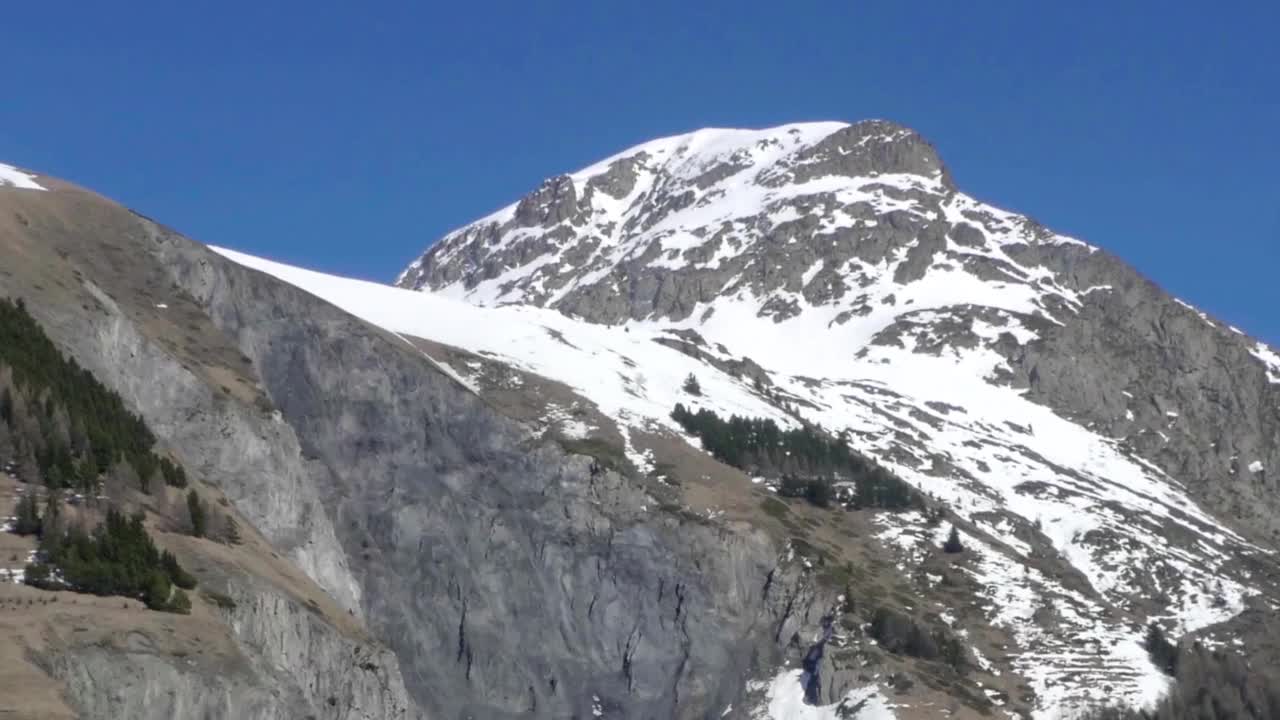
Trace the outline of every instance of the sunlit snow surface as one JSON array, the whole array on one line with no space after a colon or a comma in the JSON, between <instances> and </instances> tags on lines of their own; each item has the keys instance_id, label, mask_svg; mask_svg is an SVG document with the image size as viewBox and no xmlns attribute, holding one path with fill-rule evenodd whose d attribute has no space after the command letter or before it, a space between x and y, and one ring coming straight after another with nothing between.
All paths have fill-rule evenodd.
<instances>
[{"instance_id":1,"label":"sunlit snow surface","mask_svg":"<svg viewBox=\"0 0 1280 720\"><path fill-rule=\"evenodd\" d=\"M1260 360L1267 366L1268 374L1268 378L1271 383L1276 383L1280 384L1280 354L1265 344L1259 342L1251 353Z\"/></svg>"},{"instance_id":2,"label":"sunlit snow surface","mask_svg":"<svg viewBox=\"0 0 1280 720\"><path fill-rule=\"evenodd\" d=\"M719 411L742 415L771 417L788 426L794 422L727 375L708 372L706 366L682 353L651 341L660 332L593 325L572 320L555 311L523 306L484 308L447 298L304 270L217 248L225 257L268 273L308 291L365 320L396 333L430 339L503 361L519 369L562 382L593 402L603 414L618 421L621 432L655 426L677 432L678 427L669 417L675 403L688 400L679 389L690 372L699 376L705 397L716 397ZM629 455L642 469L646 462L627 439Z\"/></svg>"},{"instance_id":3,"label":"sunlit snow surface","mask_svg":"<svg viewBox=\"0 0 1280 720\"><path fill-rule=\"evenodd\" d=\"M804 701L804 693L802 681L803 670L785 670L766 684L760 682L748 690L764 690L766 702L751 715L752 720L895 720L892 705L874 684L850 691L840 702L825 706L808 705Z\"/></svg>"},{"instance_id":4,"label":"sunlit snow surface","mask_svg":"<svg viewBox=\"0 0 1280 720\"><path fill-rule=\"evenodd\" d=\"M6 164L0 163L0 188L8 187L12 187L20 189L39 190L43 190L47 189L36 183L34 175L23 172L12 166Z\"/></svg>"}]
</instances>

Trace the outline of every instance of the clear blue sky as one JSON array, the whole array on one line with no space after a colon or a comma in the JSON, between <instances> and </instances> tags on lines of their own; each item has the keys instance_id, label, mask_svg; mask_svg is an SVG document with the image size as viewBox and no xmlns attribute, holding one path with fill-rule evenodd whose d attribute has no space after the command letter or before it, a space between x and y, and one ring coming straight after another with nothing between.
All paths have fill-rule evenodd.
<instances>
[{"instance_id":1,"label":"clear blue sky","mask_svg":"<svg viewBox=\"0 0 1280 720\"><path fill-rule=\"evenodd\" d=\"M1280 3L1215 3L851 2L472 2L454 3L196 2L61 3L7 2L0 19L0 160L59 175L97 189L200 240L334 272L387 281L442 232L516 199L547 175L572 170L645 139L706 126L763 126L799 120L889 118L915 127L936 143L961 186L972 194L1108 248L1181 297L1272 342L1280 341L1280 37Z\"/></svg>"}]
</instances>

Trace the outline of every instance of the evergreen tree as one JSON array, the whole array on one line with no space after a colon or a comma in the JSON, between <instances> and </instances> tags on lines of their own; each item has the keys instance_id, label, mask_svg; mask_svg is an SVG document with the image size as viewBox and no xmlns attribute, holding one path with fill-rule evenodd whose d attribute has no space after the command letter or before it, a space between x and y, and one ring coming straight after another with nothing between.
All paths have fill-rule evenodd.
<instances>
[{"instance_id":1,"label":"evergreen tree","mask_svg":"<svg viewBox=\"0 0 1280 720\"><path fill-rule=\"evenodd\" d=\"M684 391L691 395L697 396L701 396L702 393L700 385L696 377L693 373L690 373L684 381L682 387Z\"/></svg>"},{"instance_id":2,"label":"evergreen tree","mask_svg":"<svg viewBox=\"0 0 1280 720\"><path fill-rule=\"evenodd\" d=\"M13 434L9 428L5 423L0 422L0 463L9 460L16 456L16 449Z\"/></svg>"},{"instance_id":3,"label":"evergreen tree","mask_svg":"<svg viewBox=\"0 0 1280 720\"><path fill-rule=\"evenodd\" d=\"M42 519L40 533L42 547L46 546L55 550L62 540L63 529L62 520L62 502L60 492L55 489L50 489L46 496L45 508Z\"/></svg>"},{"instance_id":4,"label":"evergreen tree","mask_svg":"<svg viewBox=\"0 0 1280 720\"><path fill-rule=\"evenodd\" d=\"M1169 675L1176 675L1177 671L1178 652L1175 644L1168 640L1162 628L1156 622L1151 622L1148 627L1144 645L1153 663L1163 672Z\"/></svg>"},{"instance_id":5,"label":"evergreen tree","mask_svg":"<svg viewBox=\"0 0 1280 720\"><path fill-rule=\"evenodd\" d=\"M227 515L225 526L225 540L228 545L237 545L241 543L242 539L238 524L232 515Z\"/></svg>"},{"instance_id":6,"label":"evergreen tree","mask_svg":"<svg viewBox=\"0 0 1280 720\"><path fill-rule=\"evenodd\" d=\"M145 594L145 602L150 609L162 611L168 609L173 588L171 583L163 572L152 572Z\"/></svg>"},{"instance_id":7,"label":"evergreen tree","mask_svg":"<svg viewBox=\"0 0 1280 720\"><path fill-rule=\"evenodd\" d=\"M964 548L958 530L955 525L952 525L950 533L943 545L944 552L951 554L963 552Z\"/></svg>"},{"instance_id":8,"label":"evergreen tree","mask_svg":"<svg viewBox=\"0 0 1280 720\"><path fill-rule=\"evenodd\" d=\"M778 495L790 498L801 498L806 495L807 487L807 483L802 479L796 476L788 475L783 477L778 487Z\"/></svg>"},{"instance_id":9,"label":"evergreen tree","mask_svg":"<svg viewBox=\"0 0 1280 720\"><path fill-rule=\"evenodd\" d=\"M18 535L31 535L40 533L41 527L41 522L38 505L33 492L27 492L20 499L15 509L16 520L15 531Z\"/></svg>"},{"instance_id":10,"label":"evergreen tree","mask_svg":"<svg viewBox=\"0 0 1280 720\"><path fill-rule=\"evenodd\" d=\"M196 579L181 567L176 558L170 551L166 550L162 553L161 560L161 564L166 574L173 584L180 588L187 589L191 589L195 587L197 583Z\"/></svg>"},{"instance_id":11,"label":"evergreen tree","mask_svg":"<svg viewBox=\"0 0 1280 720\"><path fill-rule=\"evenodd\" d=\"M206 533L206 511L203 503L194 489L188 492L187 503L191 530L191 534L196 537L204 537Z\"/></svg>"},{"instance_id":12,"label":"evergreen tree","mask_svg":"<svg viewBox=\"0 0 1280 720\"><path fill-rule=\"evenodd\" d=\"M139 488L141 492L148 495L152 495L152 482L151 473L138 473L139 483Z\"/></svg>"},{"instance_id":13,"label":"evergreen tree","mask_svg":"<svg viewBox=\"0 0 1280 720\"><path fill-rule=\"evenodd\" d=\"M806 491L805 496L807 500L815 506L825 508L829 506L833 495L833 490L830 483L822 479L811 479L806 484Z\"/></svg>"},{"instance_id":14,"label":"evergreen tree","mask_svg":"<svg viewBox=\"0 0 1280 720\"><path fill-rule=\"evenodd\" d=\"M38 482L40 475L38 464L30 443L21 443L21 445L16 451L18 459L18 476L23 482L30 483L34 483Z\"/></svg>"},{"instance_id":15,"label":"evergreen tree","mask_svg":"<svg viewBox=\"0 0 1280 720\"><path fill-rule=\"evenodd\" d=\"M165 484L172 487L185 488L187 484L187 480L185 472L181 466L175 464L167 458L161 458L158 465L160 472Z\"/></svg>"}]
</instances>

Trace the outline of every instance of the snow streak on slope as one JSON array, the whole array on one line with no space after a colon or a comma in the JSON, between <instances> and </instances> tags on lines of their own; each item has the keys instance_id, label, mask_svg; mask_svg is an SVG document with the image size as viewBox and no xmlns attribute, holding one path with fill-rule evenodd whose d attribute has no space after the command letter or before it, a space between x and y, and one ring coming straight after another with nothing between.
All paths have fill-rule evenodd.
<instances>
[{"instance_id":1,"label":"snow streak on slope","mask_svg":"<svg viewBox=\"0 0 1280 720\"><path fill-rule=\"evenodd\" d=\"M1144 599L1167 598L1159 618L1178 633L1208 626L1237 614L1252 590L1232 562L1238 555L1257 550L1195 506L1180 484L1113 441L1060 417L1011 388L982 380L998 372L1004 360L986 345L1002 335L1032 337L1034 322L1051 322L1044 297L1010 288L1002 295L944 268L930 267L919 282L898 292L931 309L910 314L909 323L888 316L830 333L805 313L777 323L740 310L730 297L715 299L711 323L683 323L702 332L719 357L753 357L803 418L833 430L850 429L856 445L917 486L942 499L984 536L973 543L984 548L974 576L990 592L989 621L1009 629L1018 646L1008 649L1012 664L1036 686L1039 717L1055 718L1072 705L1095 696L1098 678L1108 675L1114 696L1141 703L1157 692L1146 656L1136 650L1146 618ZM443 297L315 273L220 249L228 258L279 277L385 329L455 346L567 384L618 422L621 429L663 429L679 433L668 415L676 402L707 407L720 414L770 417L787 426L796 421L740 380L653 341L670 335L671 325L655 321L610 327L577 321L550 310L530 306L480 307ZM1085 588L1030 572L1022 586L1010 580L1032 551L1026 533L1040 536L1088 581ZM973 343L939 342L940 328L955 315L940 302L944 296L983 303L990 311L964 320ZM1027 624L1031 607L1051 602L1064 623L1056 632ZM860 346L853 339L892 322L897 334ZM704 389L701 399L681 393L681 382L693 371ZM1101 649L1093 654L1068 649L1071 638L1084 638ZM1050 286L1047 290L1069 305L1074 296ZM902 527L899 538L921 537L923 530ZM897 543L909 554L925 540ZM646 464L628 440L630 456L642 467Z\"/></svg>"},{"instance_id":2,"label":"snow streak on slope","mask_svg":"<svg viewBox=\"0 0 1280 720\"><path fill-rule=\"evenodd\" d=\"M21 171L14 167L6 164L0 163L0 187L9 186L21 189L42 190L46 189L35 181L35 176Z\"/></svg>"},{"instance_id":3,"label":"snow streak on slope","mask_svg":"<svg viewBox=\"0 0 1280 720\"><path fill-rule=\"evenodd\" d=\"M773 418L784 426L795 425L790 418L748 390L746 383L720 373L708 373L706 366L676 350L652 341L667 333L590 325L572 320L555 311L521 306L482 308L443 297L304 270L215 247L217 252L236 262L267 273L306 290L375 325L400 334L429 339L501 361L522 370L560 381L597 404L599 411L618 421L620 430L657 428L681 432L669 415L677 402L690 401L679 389L690 372L699 374L704 394L716 398L716 409L723 413ZM629 455L643 469L647 464L629 444Z\"/></svg>"}]
</instances>

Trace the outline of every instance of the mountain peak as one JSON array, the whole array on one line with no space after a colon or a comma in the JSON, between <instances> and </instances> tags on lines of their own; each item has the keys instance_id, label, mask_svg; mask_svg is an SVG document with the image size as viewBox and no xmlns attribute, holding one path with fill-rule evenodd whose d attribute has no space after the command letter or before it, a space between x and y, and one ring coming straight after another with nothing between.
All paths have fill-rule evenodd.
<instances>
[{"instance_id":1,"label":"mountain peak","mask_svg":"<svg viewBox=\"0 0 1280 720\"><path fill-rule=\"evenodd\" d=\"M898 257L923 231L934 250L947 231L938 220L956 225L959 242L1032 243L1055 237L1033 223L981 205L959 194L935 148L916 131L887 120L869 120L856 123L820 122L792 124L757 130L708 128L642 143L580 170L547 179L523 199L442 238L399 276L397 286L441 292L479 304L521 303L553 306L600 322L615 323L654 315L678 319L730 288L735 277L748 283L763 307L792 304L774 294L803 292L818 304L840 300L848 286L835 270L857 256L868 263ZM899 274L910 279L927 263L918 252ZM813 269L830 264L829 273L815 275ZM979 214L967 221L964 212Z\"/></svg>"},{"instance_id":2,"label":"mountain peak","mask_svg":"<svg viewBox=\"0 0 1280 720\"><path fill-rule=\"evenodd\" d=\"M721 173L773 166L785 167L796 161L811 167L803 177L818 177L824 175L859 175L907 172L933 178L946 172L933 147L915 131L887 120L865 120L853 124L829 121L794 123L763 129L705 128L642 143L572 174L574 179L585 180L603 173L619 162L645 161L666 166L675 177L701 177L708 168L719 168Z\"/></svg>"}]
</instances>

